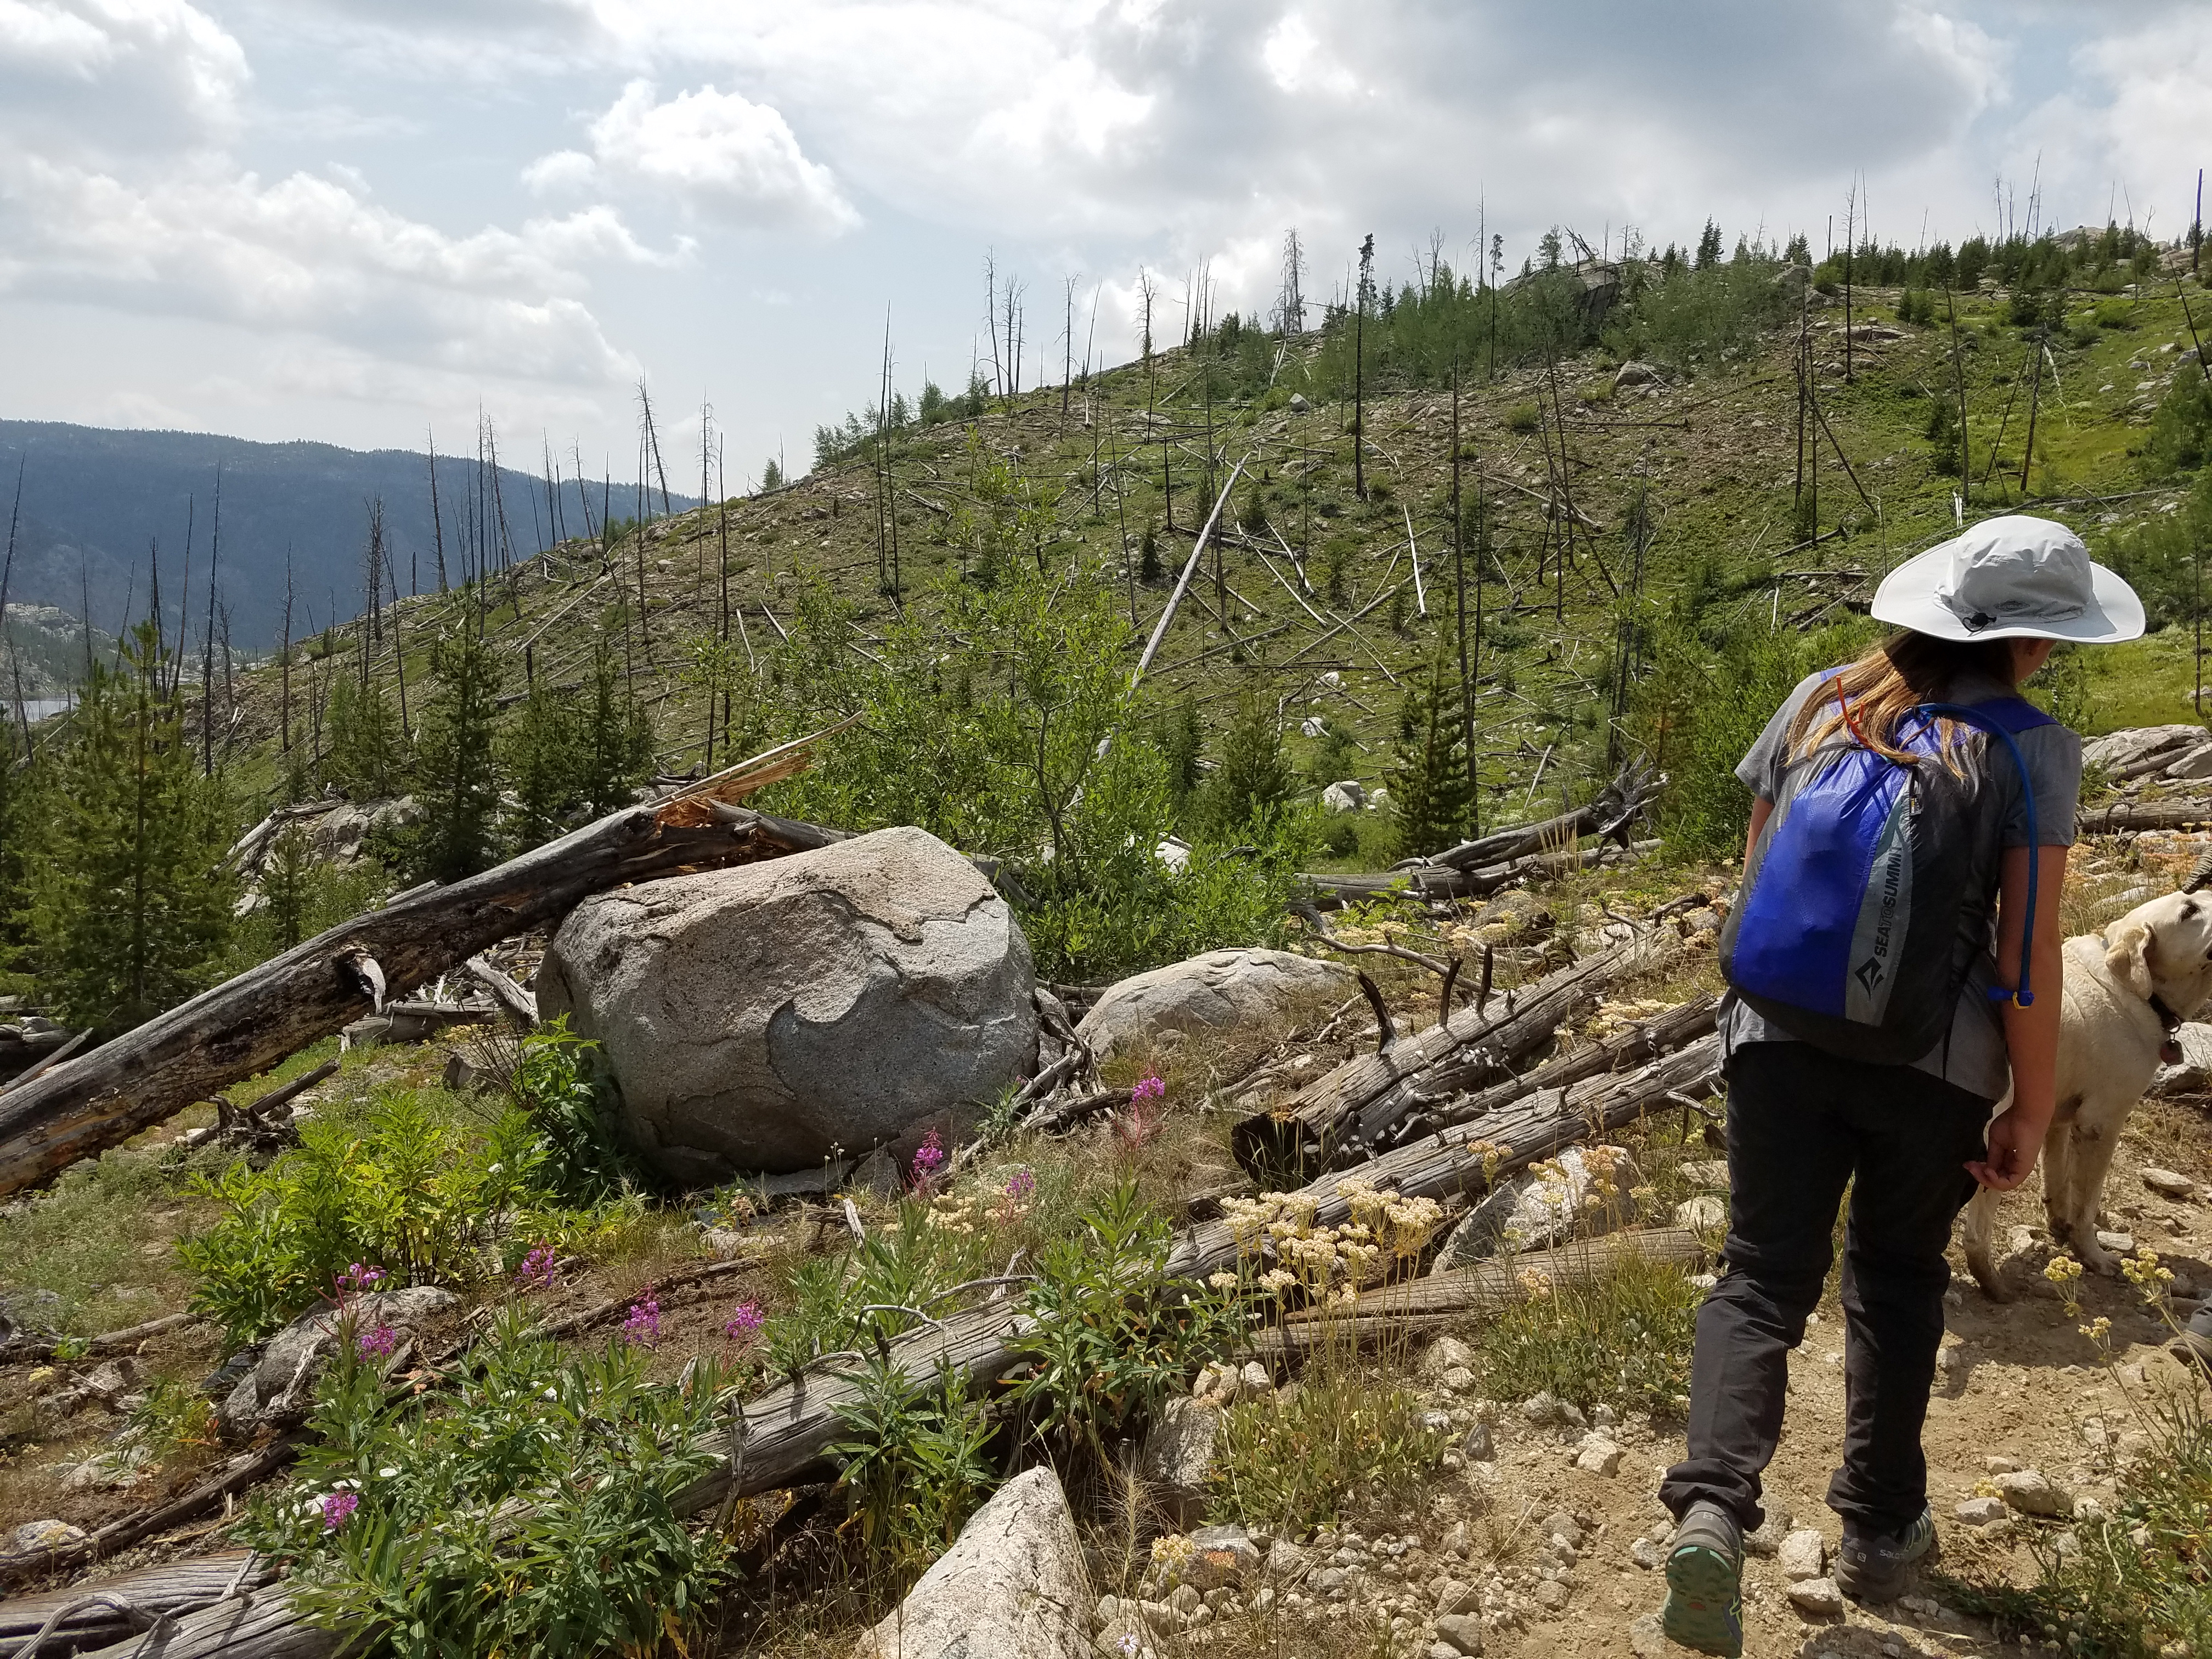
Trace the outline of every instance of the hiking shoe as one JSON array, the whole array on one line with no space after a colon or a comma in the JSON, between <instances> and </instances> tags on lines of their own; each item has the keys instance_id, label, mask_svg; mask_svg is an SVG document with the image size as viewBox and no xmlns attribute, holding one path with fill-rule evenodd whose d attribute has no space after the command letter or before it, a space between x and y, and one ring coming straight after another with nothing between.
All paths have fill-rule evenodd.
<instances>
[{"instance_id":1,"label":"hiking shoe","mask_svg":"<svg viewBox=\"0 0 2212 1659\"><path fill-rule=\"evenodd\" d=\"M1741 1659L1742 1621L1740 1585L1742 1563L1741 1528L1734 1516L1711 1501L1693 1503L1680 1522L1668 1547L1666 1571L1668 1592L1662 1614L1662 1631L1671 1640L1719 1659Z\"/></svg>"},{"instance_id":2,"label":"hiking shoe","mask_svg":"<svg viewBox=\"0 0 2212 1659\"><path fill-rule=\"evenodd\" d=\"M1924 1507L1920 1516L1899 1534L1879 1534L1846 1521L1833 1575L1837 1586L1847 1595L1856 1601L1885 1603L1895 1601L1905 1591L1911 1568L1934 1552L1936 1540L1932 1511Z\"/></svg>"}]
</instances>

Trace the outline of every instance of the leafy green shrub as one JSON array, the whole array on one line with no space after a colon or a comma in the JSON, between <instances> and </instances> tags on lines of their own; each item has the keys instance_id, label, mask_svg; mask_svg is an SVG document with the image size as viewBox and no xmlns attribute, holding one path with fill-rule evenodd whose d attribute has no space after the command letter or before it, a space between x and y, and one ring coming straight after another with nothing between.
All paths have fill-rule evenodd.
<instances>
[{"instance_id":1,"label":"leafy green shrub","mask_svg":"<svg viewBox=\"0 0 2212 1659\"><path fill-rule=\"evenodd\" d=\"M2094 308L2092 318L2098 327L2113 331L2131 330L2137 325L2136 308L2133 301L2124 300L2113 300L2100 302Z\"/></svg>"},{"instance_id":2,"label":"leafy green shrub","mask_svg":"<svg viewBox=\"0 0 2212 1659\"><path fill-rule=\"evenodd\" d=\"M1601 1403L1661 1411L1679 1409L1687 1392L1696 1316L1705 1294L1674 1267L1628 1255L1593 1283L1534 1285L1529 1297L1503 1311L1479 1331L1475 1342L1483 1389L1495 1399L1520 1400L1545 1391L1585 1409Z\"/></svg>"},{"instance_id":3,"label":"leafy green shrub","mask_svg":"<svg viewBox=\"0 0 2212 1659\"><path fill-rule=\"evenodd\" d=\"M902 1577L916 1573L947 1546L992 1486L993 1471L981 1455L993 1433L987 1406L968 1397L957 1375L948 1372L933 1378L905 1374L878 1353L855 1376L859 1397L839 1404L836 1413L848 1437L830 1449L841 1463L840 1482L869 1553Z\"/></svg>"},{"instance_id":4,"label":"leafy green shrub","mask_svg":"<svg viewBox=\"0 0 2212 1659\"><path fill-rule=\"evenodd\" d=\"M1532 401L1524 401L1510 406L1504 414L1504 422L1509 429L1516 433L1528 433L1536 430L1540 422L1540 412L1536 404Z\"/></svg>"},{"instance_id":5,"label":"leafy green shrub","mask_svg":"<svg viewBox=\"0 0 2212 1659\"><path fill-rule=\"evenodd\" d=\"M613 1198L619 1167L577 1066L581 1043L558 1024L525 1039L510 1085L514 1103L470 1131L439 1116L426 1093L398 1088L380 1091L360 1120L333 1111L303 1121L301 1146L260 1170L241 1162L192 1179L190 1189L220 1206L209 1229L179 1243L179 1256L197 1280L190 1305L222 1324L233 1342L249 1340L276 1328L322 1297L351 1262L375 1263L405 1282L465 1283L482 1270L488 1245L574 1238L588 1216L562 1207Z\"/></svg>"},{"instance_id":6,"label":"leafy green shrub","mask_svg":"<svg viewBox=\"0 0 2212 1659\"><path fill-rule=\"evenodd\" d=\"M674 1502L680 1492L726 1458L720 1366L702 1361L677 1388L648 1385L644 1352L615 1338L605 1351L569 1358L530 1334L528 1313L513 1304L495 1322L453 1395L441 1406L387 1395L385 1381L342 1326L337 1358L321 1382L307 1449L291 1486L254 1505L244 1532L255 1548L295 1560L291 1583L314 1619L400 1659L502 1654L558 1656L655 1652L683 1638L715 1601L730 1575L728 1547L718 1530L691 1531Z\"/></svg>"},{"instance_id":7,"label":"leafy green shrub","mask_svg":"<svg viewBox=\"0 0 2212 1659\"><path fill-rule=\"evenodd\" d=\"M2184 471L2202 465L2212 454L2212 382L2193 366L2178 374L2160 404L2146 441L2146 452L2162 469Z\"/></svg>"},{"instance_id":8,"label":"leafy green shrub","mask_svg":"<svg viewBox=\"0 0 2212 1659\"><path fill-rule=\"evenodd\" d=\"M1165 1220L1144 1208L1133 1182L1123 1182L1099 1195L1071 1231L1044 1244L1038 1255L1038 1281L1025 1300L1039 1324L1023 1346L1031 1368L1010 1390L1014 1405L1031 1435L1052 1448L1108 1463L1109 1446L1158 1413L1167 1395L1200 1365L1226 1352L1241 1334L1244 1320L1233 1275L1203 1292L1171 1279L1165 1273L1172 1234Z\"/></svg>"},{"instance_id":9,"label":"leafy green shrub","mask_svg":"<svg viewBox=\"0 0 2212 1659\"><path fill-rule=\"evenodd\" d=\"M1422 1405L1417 1395L1388 1378L1328 1355L1310 1365L1294 1390L1231 1407L1224 1413L1210 1484L1210 1516L1300 1532L1338 1522L1349 1496L1375 1482L1392 1488L1408 1485L1437 1461L1444 1437L1421 1426Z\"/></svg>"}]
</instances>

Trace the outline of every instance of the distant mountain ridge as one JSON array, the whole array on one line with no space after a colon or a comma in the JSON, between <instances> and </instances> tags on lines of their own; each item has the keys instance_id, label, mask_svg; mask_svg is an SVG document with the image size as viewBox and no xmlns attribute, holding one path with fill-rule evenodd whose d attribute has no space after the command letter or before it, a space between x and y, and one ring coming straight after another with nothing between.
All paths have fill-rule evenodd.
<instances>
[{"instance_id":1,"label":"distant mountain ridge","mask_svg":"<svg viewBox=\"0 0 2212 1659\"><path fill-rule=\"evenodd\" d=\"M381 501L388 555L401 592L437 589L439 537L431 515L429 456L409 450L356 451L307 441L267 444L211 434L108 429L57 422L0 420L0 515L10 510L21 465L23 497L8 603L57 606L110 634L145 612L154 572L149 543L158 540L162 608L172 640L182 610L188 520L191 527L190 624L195 636L204 623L218 467L222 476L217 601L229 611L231 641L240 650L273 647L282 629L288 549L296 591L295 635L359 614L370 503ZM448 580L461 580L473 548L488 540L497 562L501 508L514 557L531 557L559 538L585 535L586 510L574 482L564 478L550 501L545 479L510 465L480 467L473 457L439 454L435 469ZM586 481L590 523L639 516L637 487ZM678 511L698 503L672 491L668 504Z\"/></svg>"}]
</instances>

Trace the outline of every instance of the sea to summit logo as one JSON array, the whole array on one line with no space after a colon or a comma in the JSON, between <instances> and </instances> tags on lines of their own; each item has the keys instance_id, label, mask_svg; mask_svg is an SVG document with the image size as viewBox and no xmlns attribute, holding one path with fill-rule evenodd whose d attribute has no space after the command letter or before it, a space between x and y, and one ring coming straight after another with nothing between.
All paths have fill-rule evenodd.
<instances>
[{"instance_id":1,"label":"sea to summit logo","mask_svg":"<svg viewBox=\"0 0 2212 1659\"><path fill-rule=\"evenodd\" d=\"M1871 995L1886 977L1885 970L1879 956L1870 956L1855 971L1855 975L1867 994Z\"/></svg>"}]
</instances>

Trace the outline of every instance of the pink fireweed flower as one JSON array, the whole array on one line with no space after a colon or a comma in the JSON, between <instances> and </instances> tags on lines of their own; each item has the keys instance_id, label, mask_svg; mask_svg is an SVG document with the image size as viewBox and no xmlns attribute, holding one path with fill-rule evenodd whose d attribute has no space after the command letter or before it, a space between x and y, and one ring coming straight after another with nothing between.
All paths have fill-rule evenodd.
<instances>
[{"instance_id":1,"label":"pink fireweed flower","mask_svg":"<svg viewBox=\"0 0 2212 1659\"><path fill-rule=\"evenodd\" d=\"M359 1498L349 1491L338 1491L326 1496L320 1501L323 1523L326 1530L335 1530L344 1525L358 1508Z\"/></svg>"},{"instance_id":2,"label":"pink fireweed flower","mask_svg":"<svg viewBox=\"0 0 2212 1659\"><path fill-rule=\"evenodd\" d=\"M1138 1081L1132 1089L1131 1098L1133 1105L1159 1099L1164 1097L1165 1087L1164 1081L1156 1074L1148 1074Z\"/></svg>"},{"instance_id":3,"label":"pink fireweed flower","mask_svg":"<svg viewBox=\"0 0 2212 1659\"><path fill-rule=\"evenodd\" d=\"M913 1158L910 1174L912 1184L918 1188L928 1186L946 1162L946 1155L937 1131L933 1128L926 1132L923 1140Z\"/></svg>"},{"instance_id":4,"label":"pink fireweed flower","mask_svg":"<svg viewBox=\"0 0 2212 1659\"><path fill-rule=\"evenodd\" d=\"M1033 1197L1036 1190L1036 1179L1030 1169L1024 1168L1014 1171L1004 1187L1004 1195L1016 1204L1025 1203Z\"/></svg>"},{"instance_id":5,"label":"pink fireweed flower","mask_svg":"<svg viewBox=\"0 0 2212 1659\"><path fill-rule=\"evenodd\" d=\"M656 1297L649 1292L638 1303L633 1304L620 1331L625 1340L651 1348L656 1346L660 1334L659 1311Z\"/></svg>"},{"instance_id":6,"label":"pink fireweed flower","mask_svg":"<svg viewBox=\"0 0 2212 1659\"><path fill-rule=\"evenodd\" d=\"M342 1290L356 1292L365 1291L385 1279L388 1275L381 1267L354 1262L338 1277L337 1283Z\"/></svg>"},{"instance_id":7,"label":"pink fireweed flower","mask_svg":"<svg viewBox=\"0 0 2212 1659\"><path fill-rule=\"evenodd\" d=\"M555 1254L550 1245L539 1244L526 1254L515 1274L515 1283L521 1291L556 1288L558 1280Z\"/></svg>"},{"instance_id":8,"label":"pink fireweed flower","mask_svg":"<svg viewBox=\"0 0 2212 1659\"><path fill-rule=\"evenodd\" d=\"M390 1324L380 1323L369 1330L360 1334L356 1340L357 1351L362 1357L388 1358L396 1349L398 1340L398 1333Z\"/></svg>"},{"instance_id":9,"label":"pink fireweed flower","mask_svg":"<svg viewBox=\"0 0 2212 1659\"><path fill-rule=\"evenodd\" d=\"M764 1316L757 1302L749 1301L738 1305L724 1328L726 1337L734 1341L749 1342L756 1338L764 1325Z\"/></svg>"}]
</instances>

